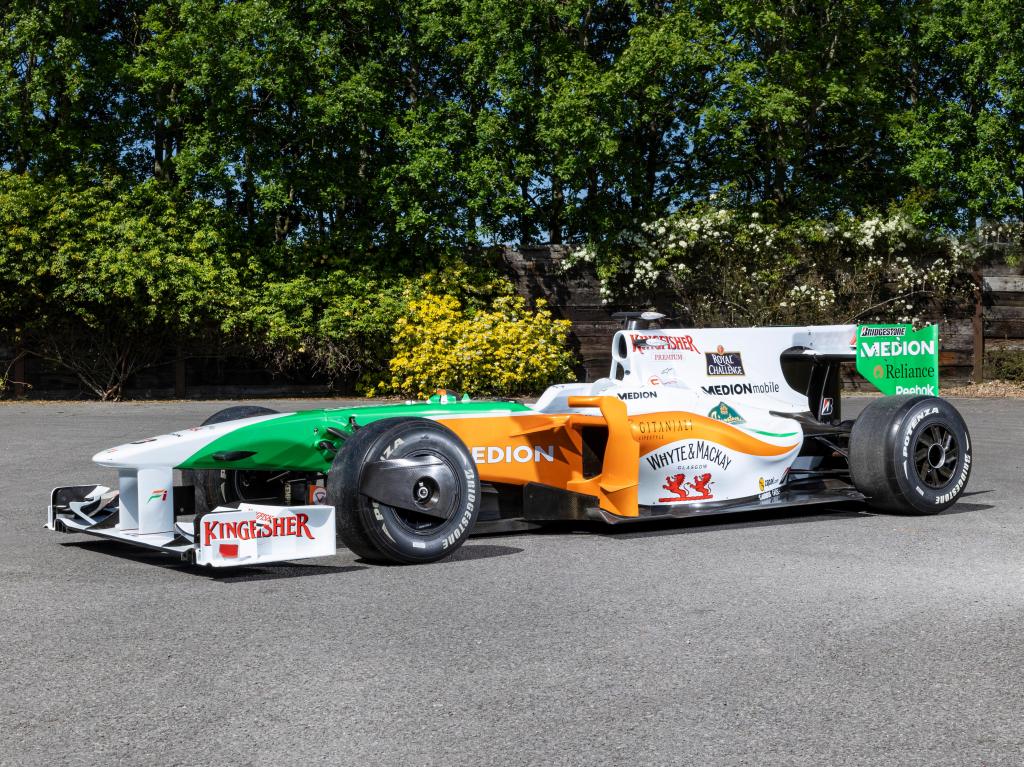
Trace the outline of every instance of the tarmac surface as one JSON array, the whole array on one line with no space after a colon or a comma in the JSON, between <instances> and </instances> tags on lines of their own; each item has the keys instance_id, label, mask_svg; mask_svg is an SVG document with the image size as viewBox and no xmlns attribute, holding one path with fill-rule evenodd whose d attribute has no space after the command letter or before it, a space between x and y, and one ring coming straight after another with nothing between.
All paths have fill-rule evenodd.
<instances>
[{"instance_id":1,"label":"tarmac surface","mask_svg":"<svg viewBox=\"0 0 1024 767\"><path fill-rule=\"evenodd\" d=\"M452 560L422 567L386 567L363 564L347 551L307 564L252 568L216 578L164 556L90 538L43 531L49 488L110 479L89 457L104 447L201 422L223 402L0 404L0 765L814 765L1021 765L1024 761L1024 516L1022 509L1023 400L956 400L972 431L975 463L966 498L936 518L877 515L853 508L721 517L604 531L581 528L470 539ZM865 403L850 399L848 414Z\"/></svg>"}]
</instances>

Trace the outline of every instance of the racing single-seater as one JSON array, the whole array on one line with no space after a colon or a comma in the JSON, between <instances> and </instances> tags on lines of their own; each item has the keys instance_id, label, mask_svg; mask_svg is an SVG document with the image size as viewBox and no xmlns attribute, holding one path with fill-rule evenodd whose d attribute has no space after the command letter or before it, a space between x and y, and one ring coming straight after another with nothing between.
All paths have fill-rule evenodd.
<instances>
[{"instance_id":1,"label":"racing single-seater","mask_svg":"<svg viewBox=\"0 0 1024 767\"><path fill-rule=\"evenodd\" d=\"M84 484L53 489L46 526L58 532L82 533L161 550L201 565L224 567L333 555L339 542L367 561L424 564L452 554L472 532L532 527L557 520L598 520L609 524L859 500L873 509L906 514L934 514L956 502L968 484L973 449L965 422L952 404L934 395L934 385L899 387L900 375L937 374L937 341L916 341L909 326L856 325L727 329L667 329L652 327L660 315L630 313L625 328L613 336L610 375L594 382L553 385L535 402L475 401L444 391L424 402L278 412L249 404L226 408L199 425L102 450L92 459L117 477L108 484ZM872 399L855 419L842 418L840 366L860 359L896 395ZM892 354L915 355L915 364L884 362Z\"/></svg>"}]
</instances>

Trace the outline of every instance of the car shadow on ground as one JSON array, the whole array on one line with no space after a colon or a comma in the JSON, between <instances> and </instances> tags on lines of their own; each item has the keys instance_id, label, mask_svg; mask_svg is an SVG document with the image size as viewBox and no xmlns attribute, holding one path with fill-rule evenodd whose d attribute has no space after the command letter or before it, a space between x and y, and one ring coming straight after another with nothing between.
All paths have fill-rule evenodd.
<instances>
[{"instance_id":1,"label":"car shadow on ground","mask_svg":"<svg viewBox=\"0 0 1024 767\"><path fill-rule=\"evenodd\" d=\"M580 521L550 522L529 531L482 534L478 540L493 536L599 534L610 540L629 540L637 538L754 528L768 526L830 522L871 518L883 513L873 511L861 502L849 502L821 507L809 507L815 510L809 514L808 506L745 512L721 513L675 520L653 520L611 525L602 522ZM224 583L230 583L352 573L378 565L359 559L356 564L339 565L285 562L257 566L229 568L213 568L190 565L170 555L113 541L88 540L67 542L60 545L88 550ZM474 543L470 541L436 564L442 565L519 554L523 548L489 543ZM939 516L978 512L994 508L993 504L960 501ZM994 492L990 489L963 493L966 498Z\"/></svg>"},{"instance_id":2,"label":"car shadow on ground","mask_svg":"<svg viewBox=\"0 0 1024 767\"><path fill-rule=\"evenodd\" d=\"M365 570L371 567L401 567L408 566L397 563L380 563L357 559L357 564L346 566L311 565L291 563L277 563L255 568L228 568L215 571L215 577L222 582L269 579ZM431 564L436 566L480 559L486 559L520 553L523 549L510 546L485 544L481 545L467 543L460 547L451 555ZM348 551L340 543L339 552Z\"/></svg>"},{"instance_id":3,"label":"car shadow on ground","mask_svg":"<svg viewBox=\"0 0 1024 767\"><path fill-rule=\"evenodd\" d=\"M188 575L210 579L222 583L230 583L350 573L368 569L376 564L358 560L356 564L342 565L284 562L255 566L246 566L226 568L213 568L188 564L171 555L114 541L68 541L60 545L81 549L179 572ZM446 564L511 555L521 553L523 549L510 546L490 544L475 544L470 542L457 549L453 554L436 564ZM339 545L339 552L348 551Z\"/></svg>"},{"instance_id":4,"label":"car shadow on ground","mask_svg":"<svg viewBox=\"0 0 1024 767\"><path fill-rule=\"evenodd\" d=\"M852 501L815 507L799 507L742 512L708 514L704 516L680 519L642 521L611 525L598 522L547 523L538 532L545 534L595 533L612 540L628 540L637 538L743 529L771 526L844 521L865 519L888 514L872 510L861 502ZM943 516L983 511L994 508L994 504L974 503L961 501L937 515ZM963 498L993 491L984 490L964 493Z\"/></svg>"},{"instance_id":5,"label":"car shadow on ground","mask_svg":"<svg viewBox=\"0 0 1024 767\"><path fill-rule=\"evenodd\" d=\"M445 564L471 560L491 558L521 553L524 549L510 546L491 544L475 544L471 542L467 542L448 557L438 562L438 564Z\"/></svg>"},{"instance_id":6,"label":"car shadow on ground","mask_svg":"<svg viewBox=\"0 0 1024 767\"><path fill-rule=\"evenodd\" d=\"M154 566L193 576L206 578L225 583L348 573L368 569L368 565L358 564L339 566L333 565L286 562L257 566L246 566L231 568L213 568L188 564L171 555L145 549L114 541L89 541L70 541L60 545L67 547L88 550L96 553Z\"/></svg>"},{"instance_id":7,"label":"car shadow on ground","mask_svg":"<svg viewBox=\"0 0 1024 767\"><path fill-rule=\"evenodd\" d=\"M558 533L585 532L598 534L610 540L629 540L638 538L753 528L757 527L857 519L872 516L868 511L838 507L816 510L810 514L807 510L791 509L708 514L709 516L621 523L617 525L609 525L598 522L583 522L572 525L545 526L543 533L549 534Z\"/></svg>"},{"instance_id":8,"label":"car shadow on ground","mask_svg":"<svg viewBox=\"0 0 1024 767\"><path fill-rule=\"evenodd\" d=\"M973 503L960 501L953 506L941 512L938 516L945 516L982 511L994 508L994 504Z\"/></svg>"},{"instance_id":9,"label":"car shadow on ground","mask_svg":"<svg viewBox=\"0 0 1024 767\"><path fill-rule=\"evenodd\" d=\"M358 564L341 566L312 564L300 564L288 562L282 562L262 566L210 569L192 567L192 571L199 575L208 577L220 583L234 583L326 575L336 575L370 569L367 565Z\"/></svg>"}]
</instances>

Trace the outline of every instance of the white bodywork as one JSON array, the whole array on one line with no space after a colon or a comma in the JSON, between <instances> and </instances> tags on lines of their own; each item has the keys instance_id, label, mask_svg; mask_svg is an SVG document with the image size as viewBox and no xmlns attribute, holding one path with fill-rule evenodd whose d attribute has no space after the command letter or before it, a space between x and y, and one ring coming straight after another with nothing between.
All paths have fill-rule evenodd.
<instances>
[{"instance_id":1,"label":"white bodywork","mask_svg":"<svg viewBox=\"0 0 1024 767\"><path fill-rule=\"evenodd\" d=\"M282 418L293 413L275 413L255 417L189 428L116 446L101 451L93 456L92 460L100 466L132 472L139 470L178 466L191 456L217 439L245 425ZM143 481L143 493L147 483Z\"/></svg>"},{"instance_id":2,"label":"white bodywork","mask_svg":"<svg viewBox=\"0 0 1024 767\"><path fill-rule=\"evenodd\" d=\"M120 502L120 520L117 528L134 531L138 534L170 533L174 531L175 520L173 490L173 467L182 463L190 456L222 436L244 425L283 417L290 414L272 414L241 420L190 428L113 447L99 452L91 458L97 465L118 470L118 486Z\"/></svg>"},{"instance_id":3,"label":"white bodywork","mask_svg":"<svg viewBox=\"0 0 1024 767\"><path fill-rule=\"evenodd\" d=\"M796 412L808 409L806 395L789 387L782 372L781 356L786 350L799 349L809 356L821 355L840 356L853 360L855 356L856 325L677 330L621 331L613 338L610 378L639 385L668 386L678 389L702 392L711 397L726 397L738 403L752 403L757 407L777 410L790 409ZM721 363L712 371L708 355L724 356L730 353L739 354L743 372L729 370Z\"/></svg>"},{"instance_id":4,"label":"white bodywork","mask_svg":"<svg viewBox=\"0 0 1024 767\"><path fill-rule=\"evenodd\" d=\"M118 471L118 491L100 485L82 492L83 500L60 505L63 512L54 507L60 488L54 490L48 512L47 528L86 533L181 555L198 564L220 567L248 565L335 555L336 551L335 508L327 505L281 506L241 503L238 508L220 507L192 522L175 520L173 467L222 436L249 423L284 417L290 414L275 414L193 428L125 444L98 452L92 459L98 464ZM103 524L107 517L114 524Z\"/></svg>"},{"instance_id":5,"label":"white bodywork","mask_svg":"<svg viewBox=\"0 0 1024 767\"><path fill-rule=\"evenodd\" d=\"M612 343L613 358L609 377L592 383L555 386L547 390L534 407L542 413L569 412L568 397L583 395L615 396L625 402L629 416L665 414L664 424L647 427L678 432L680 438L645 455L640 433L641 455L638 476L638 503L642 506L715 506L721 502L777 496L791 468L809 468L813 460L797 457L805 437L799 421L771 413L807 414L808 395L790 388L782 371L781 355L789 349L800 354L854 359L855 325L833 326L732 329L658 330L630 330L617 332ZM726 445L701 433L702 416L727 423L743 436ZM679 414L691 413L696 417L680 421ZM596 407L578 411L597 414Z\"/></svg>"},{"instance_id":6,"label":"white bodywork","mask_svg":"<svg viewBox=\"0 0 1024 767\"><path fill-rule=\"evenodd\" d=\"M581 413L601 416L599 408L569 408L570 396L613 396L624 402L640 449L637 501L643 507L713 508L725 501L774 498L792 470L813 468L814 458L797 458L805 437L800 421L786 415L808 416L808 395L789 387L782 369L782 353L854 360L855 325L775 328L619 331L613 338L610 376L591 383L557 385L547 389L532 409L545 414ZM328 556L336 553L334 506L318 505L291 507L242 504L238 509L218 508L195 523L176 521L173 494L173 468L222 436L245 425L291 415L275 414L188 429L107 449L93 456L97 464L118 470L118 493L101 486L55 489L46 522L48 528L83 532L177 553L198 563L218 567ZM75 491L62 499L59 513L55 508L59 491Z\"/></svg>"}]
</instances>

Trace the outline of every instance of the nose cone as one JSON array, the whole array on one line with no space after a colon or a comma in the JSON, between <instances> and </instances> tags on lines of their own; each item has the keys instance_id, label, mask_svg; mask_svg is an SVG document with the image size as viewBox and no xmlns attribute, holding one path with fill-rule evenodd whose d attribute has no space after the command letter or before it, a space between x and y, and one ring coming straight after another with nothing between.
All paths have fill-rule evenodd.
<instances>
[{"instance_id":1,"label":"nose cone","mask_svg":"<svg viewBox=\"0 0 1024 767\"><path fill-rule=\"evenodd\" d=\"M226 434L261 421L279 418L287 414L275 414L270 416L262 416L195 427L116 446L99 452L92 457L94 462L104 467L135 469L179 466L196 453Z\"/></svg>"},{"instance_id":2,"label":"nose cone","mask_svg":"<svg viewBox=\"0 0 1024 767\"><path fill-rule=\"evenodd\" d=\"M237 427L238 422L227 423L193 428L123 444L101 451L93 456L93 461L102 466L117 468L135 468L173 467L182 463L189 457L221 435Z\"/></svg>"},{"instance_id":3,"label":"nose cone","mask_svg":"<svg viewBox=\"0 0 1024 767\"><path fill-rule=\"evenodd\" d=\"M109 448L94 455L92 460L102 466L116 468L133 468L172 467L182 462L209 440L194 433L178 432L128 443Z\"/></svg>"}]
</instances>

